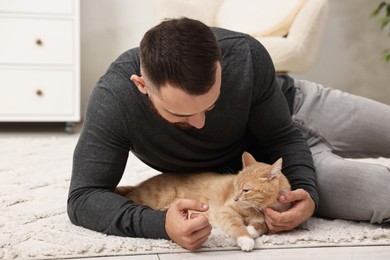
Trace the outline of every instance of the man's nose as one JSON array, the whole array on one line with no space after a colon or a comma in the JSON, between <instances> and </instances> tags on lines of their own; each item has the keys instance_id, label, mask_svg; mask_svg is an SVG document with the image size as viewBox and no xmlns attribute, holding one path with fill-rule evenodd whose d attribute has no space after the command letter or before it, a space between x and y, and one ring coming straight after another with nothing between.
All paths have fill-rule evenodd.
<instances>
[{"instance_id":1,"label":"man's nose","mask_svg":"<svg viewBox=\"0 0 390 260\"><path fill-rule=\"evenodd\" d=\"M188 124L189 124L194 127L198 129L200 129L204 127L205 123L205 113L200 113L195 115L194 115L188 118Z\"/></svg>"}]
</instances>

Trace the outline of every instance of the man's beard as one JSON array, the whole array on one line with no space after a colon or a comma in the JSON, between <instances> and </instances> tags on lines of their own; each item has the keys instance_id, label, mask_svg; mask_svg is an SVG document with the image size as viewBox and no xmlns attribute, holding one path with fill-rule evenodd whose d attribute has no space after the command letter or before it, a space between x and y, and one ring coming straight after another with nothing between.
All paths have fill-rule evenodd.
<instances>
[{"instance_id":1,"label":"man's beard","mask_svg":"<svg viewBox=\"0 0 390 260\"><path fill-rule=\"evenodd\" d=\"M149 103L152 109L161 119L174 126L181 130L189 130L194 128L193 126L187 123L181 122L177 122L173 123L167 120L163 117L160 114L156 108L153 103L148 96Z\"/></svg>"},{"instance_id":2,"label":"man's beard","mask_svg":"<svg viewBox=\"0 0 390 260\"><path fill-rule=\"evenodd\" d=\"M170 123L172 124L176 127L182 130L189 130L194 128L193 126L187 123L179 122L175 122L177 123Z\"/></svg>"}]
</instances>

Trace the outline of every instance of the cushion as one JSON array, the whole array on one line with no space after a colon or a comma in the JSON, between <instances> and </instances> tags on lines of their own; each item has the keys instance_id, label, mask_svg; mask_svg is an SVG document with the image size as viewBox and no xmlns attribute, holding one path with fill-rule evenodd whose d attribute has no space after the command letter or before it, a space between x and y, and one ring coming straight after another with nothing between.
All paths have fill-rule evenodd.
<instances>
[{"instance_id":1,"label":"cushion","mask_svg":"<svg viewBox=\"0 0 390 260\"><path fill-rule=\"evenodd\" d=\"M155 12L155 22L160 23L163 19L168 18L177 18L183 16L190 18L199 20L206 24L210 26L214 26L215 14L223 0L207 0L207 4L205 1L193 0L155 0L154 10Z\"/></svg>"},{"instance_id":2,"label":"cushion","mask_svg":"<svg viewBox=\"0 0 390 260\"><path fill-rule=\"evenodd\" d=\"M255 37L274 36L283 36L287 35L295 17L307 0L237 0L225 0L219 8L216 18L216 26L246 33Z\"/></svg>"}]
</instances>

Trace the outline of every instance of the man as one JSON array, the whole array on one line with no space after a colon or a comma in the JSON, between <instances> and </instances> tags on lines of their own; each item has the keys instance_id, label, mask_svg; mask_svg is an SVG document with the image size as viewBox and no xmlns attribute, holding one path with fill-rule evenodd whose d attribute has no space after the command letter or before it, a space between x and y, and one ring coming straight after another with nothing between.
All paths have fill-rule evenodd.
<instances>
[{"instance_id":1,"label":"man","mask_svg":"<svg viewBox=\"0 0 390 260\"><path fill-rule=\"evenodd\" d=\"M352 215L344 214L352 198L338 197L351 194L357 185L349 185L347 180L340 185L350 189L341 191L335 185L339 180L335 176L345 164L333 165L339 159L334 157L327 167L328 156L336 156L320 135L311 131L305 123L323 124L331 139L333 126L328 124L340 111L333 111L338 100L338 92L304 81L297 81L287 76L276 77L272 61L263 46L256 40L247 35L216 28L211 29L198 21L184 18L165 21L148 31L142 40L140 47L127 51L118 58L99 81L90 98L82 132L74 154L73 171L68 202L68 214L73 223L104 233L124 236L171 239L185 248L193 250L201 246L210 235L211 227L207 219L201 215L192 219L188 217L187 210L207 211L208 206L193 200L177 200L165 213L137 204L113 192L123 175L129 151L151 167L163 172L178 172L182 173L198 171L237 172L241 169L241 156L244 150L251 152L258 161L271 163L283 157L283 171L292 185L292 191L281 197L281 202L292 203L292 207L288 212L280 213L268 208L264 210L267 224L272 232L291 230L312 216L315 210L325 216L363 219L380 222L389 217L389 210L376 210L388 204L376 203L374 210L382 215L370 216L373 208L359 209L352 205ZM390 138L388 134L371 150L377 156L390 156ZM389 106L362 99L358 103L370 104L372 108L383 110L382 119L390 119ZM319 174L325 184L317 189L315 171L311 151L318 160L316 164L326 175ZM350 137L348 143L340 141L336 145L349 145L363 134ZM330 118L318 118L324 109L328 109ZM387 175L377 185L389 185L390 179ZM348 165L345 170L347 176L357 167ZM347 155L355 154L342 147L335 147ZM346 104L356 103L354 97L347 97ZM378 174L388 175L383 168L377 168ZM356 155L365 155L366 144ZM324 206L319 205L319 191ZM390 130L386 127L377 134ZM335 125L344 126L343 120ZM356 109L347 113L362 112ZM341 139L349 135L341 133ZM328 95L330 101L323 102ZM366 114L367 106L362 111Z\"/></svg>"}]
</instances>

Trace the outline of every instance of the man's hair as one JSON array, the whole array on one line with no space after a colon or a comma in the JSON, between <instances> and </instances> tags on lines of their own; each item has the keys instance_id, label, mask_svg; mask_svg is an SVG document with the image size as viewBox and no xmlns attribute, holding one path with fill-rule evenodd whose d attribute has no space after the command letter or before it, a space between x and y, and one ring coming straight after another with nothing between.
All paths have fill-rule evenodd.
<instances>
[{"instance_id":1,"label":"man's hair","mask_svg":"<svg viewBox=\"0 0 390 260\"><path fill-rule=\"evenodd\" d=\"M207 93L215 83L217 63L221 61L221 53L216 39L211 29L200 21L183 17L176 19L167 19L151 29L144 35L140 45L140 52L142 72L157 89L168 83L192 95L201 95Z\"/></svg>"}]
</instances>

